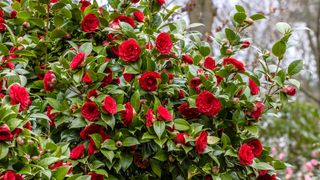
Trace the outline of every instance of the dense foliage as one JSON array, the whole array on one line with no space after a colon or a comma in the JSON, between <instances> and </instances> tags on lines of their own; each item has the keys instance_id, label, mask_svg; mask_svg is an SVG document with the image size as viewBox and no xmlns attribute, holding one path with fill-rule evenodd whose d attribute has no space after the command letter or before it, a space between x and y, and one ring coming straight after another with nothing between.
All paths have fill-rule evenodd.
<instances>
[{"instance_id":1,"label":"dense foliage","mask_svg":"<svg viewBox=\"0 0 320 180\"><path fill-rule=\"evenodd\" d=\"M232 18L234 26L214 35L214 44L219 46L220 54L212 57L212 44L200 40L202 35L189 29L201 24L188 25L181 19L170 23L169 19L178 7L166 9L165 0L108 0L106 7L99 7L96 1L92 4L84 0L77 2L69 0L17 0L13 2L5 0L0 2L1 9L0 14L1 91L2 99L0 111L0 179L105 179L157 179L161 178L184 179L276 179L276 170L285 168L286 164L270 157L270 148L264 147L258 137L259 128L256 124L262 115L270 109L278 109L284 105L288 96L293 96L299 85L292 77L302 69L302 62L297 60L290 64L288 68L281 68L280 63L287 49L287 43L292 31L287 23L278 23L277 28L284 37L274 44L271 53L251 45L245 30L257 21L265 18L262 14L248 15L243 7L236 5L236 11ZM257 49L261 66L253 72L247 70L243 61L237 59L238 52L250 47Z\"/></svg>"}]
</instances>

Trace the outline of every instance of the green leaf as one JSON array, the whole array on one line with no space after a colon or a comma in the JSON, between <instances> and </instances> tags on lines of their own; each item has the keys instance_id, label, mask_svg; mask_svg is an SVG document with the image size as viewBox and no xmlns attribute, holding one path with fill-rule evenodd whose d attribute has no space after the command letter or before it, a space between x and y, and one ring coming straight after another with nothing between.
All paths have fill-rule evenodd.
<instances>
[{"instance_id":1,"label":"green leaf","mask_svg":"<svg viewBox=\"0 0 320 180\"><path fill-rule=\"evenodd\" d=\"M101 146L101 148L105 148L111 150L116 150L117 148L114 140L110 139L107 139Z\"/></svg>"},{"instance_id":2,"label":"green leaf","mask_svg":"<svg viewBox=\"0 0 320 180\"><path fill-rule=\"evenodd\" d=\"M230 143L231 145L231 141L229 137L224 133L223 133L221 137L221 140L223 145L223 149L225 149Z\"/></svg>"},{"instance_id":3,"label":"green leaf","mask_svg":"<svg viewBox=\"0 0 320 180\"><path fill-rule=\"evenodd\" d=\"M238 40L238 37L234 31L228 28L226 28L225 31L226 37L231 44L233 44L234 40L235 42L237 38Z\"/></svg>"},{"instance_id":4,"label":"green leaf","mask_svg":"<svg viewBox=\"0 0 320 180\"><path fill-rule=\"evenodd\" d=\"M122 152L120 158L120 162L121 168L125 171L131 164L133 160L133 156L130 154Z\"/></svg>"},{"instance_id":5,"label":"green leaf","mask_svg":"<svg viewBox=\"0 0 320 180\"><path fill-rule=\"evenodd\" d=\"M291 76L292 76L300 72L303 68L303 60L297 60L293 61L289 66L288 69L288 75Z\"/></svg>"},{"instance_id":6,"label":"green leaf","mask_svg":"<svg viewBox=\"0 0 320 180\"><path fill-rule=\"evenodd\" d=\"M6 157L9 151L9 147L6 143L2 142L0 142L0 160Z\"/></svg>"},{"instance_id":7,"label":"green leaf","mask_svg":"<svg viewBox=\"0 0 320 180\"><path fill-rule=\"evenodd\" d=\"M272 166L273 166L275 170L285 170L287 167L285 163L279 160L274 161L272 162Z\"/></svg>"},{"instance_id":8,"label":"green leaf","mask_svg":"<svg viewBox=\"0 0 320 180\"><path fill-rule=\"evenodd\" d=\"M63 180L71 167L69 166L61 166L56 169L55 170L54 175L53 175L56 179L57 180Z\"/></svg>"},{"instance_id":9,"label":"green leaf","mask_svg":"<svg viewBox=\"0 0 320 180\"><path fill-rule=\"evenodd\" d=\"M20 11L17 15L16 17L19 19L23 19L21 20L26 21L32 17L32 13L27 11Z\"/></svg>"},{"instance_id":10,"label":"green leaf","mask_svg":"<svg viewBox=\"0 0 320 180\"><path fill-rule=\"evenodd\" d=\"M159 139L161 137L165 130L165 122L163 121L155 121L153 124L153 128L155 132Z\"/></svg>"},{"instance_id":11,"label":"green leaf","mask_svg":"<svg viewBox=\"0 0 320 180\"><path fill-rule=\"evenodd\" d=\"M282 22L280 22L276 24L276 26L277 30L283 34L290 33L292 30L291 26L289 24Z\"/></svg>"},{"instance_id":12,"label":"green leaf","mask_svg":"<svg viewBox=\"0 0 320 180\"><path fill-rule=\"evenodd\" d=\"M239 12L235 14L233 18L234 18L234 19L237 23L242 24L246 18L247 17L245 13L241 12Z\"/></svg>"},{"instance_id":13,"label":"green leaf","mask_svg":"<svg viewBox=\"0 0 320 180\"><path fill-rule=\"evenodd\" d=\"M31 114L30 117L31 118L40 119L44 119L48 121L50 121L50 119L47 115L38 113L33 113L35 114Z\"/></svg>"},{"instance_id":14,"label":"green leaf","mask_svg":"<svg viewBox=\"0 0 320 180\"><path fill-rule=\"evenodd\" d=\"M123 146L128 147L138 144L140 144L138 140L134 137L128 137L124 139L123 142Z\"/></svg>"},{"instance_id":15,"label":"green leaf","mask_svg":"<svg viewBox=\"0 0 320 180\"><path fill-rule=\"evenodd\" d=\"M160 162L156 160L151 159L151 161L150 162L152 171L159 177L161 177L162 172Z\"/></svg>"},{"instance_id":16,"label":"green leaf","mask_svg":"<svg viewBox=\"0 0 320 180\"><path fill-rule=\"evenodd\" d=\"M97 148L100 149L102 138L100 134L96 133L92 134L90 136L94 142Z\"/></svg>"},{"instance_id":17,"label":"green leaf","mask_svg":"<svg viewBox=\"0 0 320 180\"><path fill-rule=\"evenodd\" d=\"M92 52L93 48L93 46L91 42L87 42L87 43L82 44L79 49L79 52L84 52L86 55L87 56Z\"/></svg>"},{"instance_id":18,"label":"green leaf","mask_svg":"<svg viewBox=\"0 0 320 180\"><path fill-rule=\"evenodd\" d=\"M283 42L283 41L279 41L275 43L272 48L272 53L280 59L282 59L284 54L285 54L286 50L286 43Z\"/></svg>"},{"instance_id":19,"label":"green leaf","mask_svg":"<svg viewBox=\"0 0 320 180\"><path fill-rule=\"evenodd\" d=\"M255 14L249 17L251 18L251 19L255 21L262 19L265 19L265 16L262 14Z\"/></svg>"},{"instance_id":20,"label":"green leaf","mask_svg":"<svg viewBox=\"0 0 320 180\"><path fill-rule=\"evenodd\" d=\"M207 143L212 145L215 144L220 141L220 138L219 138L215 136L208 136L208 138Z\"/></svg>"},{"instance_id":21,"label":"green leaf","mask_svg":"<svg viewBox=\"0 0 320 180\"><path fill-rule=\"evenodd\" d=\"M210 55L211 53L211 48L209 44L210 43L204 42L200 42L199 47L199 51L201 55L205 57L206 56Z\"/></svg>"},{"instance_id":22,"label":"green leaf","mask_svg":"<svg viewBox=\"0 0 320 180\"><path fill-rule=\"evenodd\" d=\"M47 168L47 166L58 161L60 159L56 157L48 157L43 159L40 160L40 162L39 160L37 164L45 168Z\"/></svg>"},{"instance_id":23,"label":"green leaf","mask_svg":"<svg viewBox=\"0 0 320 180\"><path fill-rule=\"evenodd\" d=\"M134 94L133 94L131 98L130 103L134 108L136 112L139 112L140 106L140 95L139 90L136 90Z\"/></svg>"},{"instance_id":24,"label":"green leaf","mask_svg":"<svg viewBox=\"0 0 320 180\"><path fill-rule=\"evenodd\" d=\"M51 98L46 98L47 101L50 106L54 108L52 109L59 110L61 105L59 101L55 99Z\"/></svg>"},{"instance_id":25,"label":"green leaf","mask_svg":"<svg viewBox=\"0 0 320 180\"><path fill-rule=\"evenodd\" d=\"M158 160L161 161L166 161L168 158L168 156L166 152L167 151L161 150L157 152L153 158Z\"/></svg>"},{"instance_id":26,"label":"green leaf","mask_svg":"<svg viewBox=\"0 0 320 180\"><path fill-rule=\"evenodd\" d=\"M113 115L110 115L102 114L102 116L101 116L103 121L110 127L112 128L110 129L114 129L115 123L115 119Z\"/></svg>"},{"instance_id":27,"label":"green leaf","mask_svg":"<svg viewBox=\"0 0 320 180\"><path fill-rule=\"evenodd\" d=\"M188 131L190 129L190 125L186 120L182 119L176 119L175 121L174 119L174 123L175 129L177 129L179 131Z\"/></svg>"},{"instance_id":28,"label":"green leaf","mask_svg":"<svg viewBox=\"0 0 320 180\"><path fill-rule=\"evenodd\" d=\"M54 29L50 34L50 38L53 39L60 38L64 37L67 33L64 31L60 29Z\"/></svg>"},{"instance_id":29,"label":"green leaf","mask_svg":"<svg viewBox=\"0 0 320 180\"><path fill-rule=\"evenodd\" d=\"M111 163L114 157L114 152L113 151L101 150L101 152Z\"/></svg>"},{"instance_id":30,"label":"green leaf","mask_svg":"<svg viewBox=\"0 0 320 180\"><path fill-rule=\"evenodd\" d=\"M11 118L13 119L9 119L6 123L12 131L18 127L23 121L23 120L15 118Z\"/></svg>"},{"instance_id":31,"label":"green leaf","mask_svg":"<svg viewBox=\"0 0 320 180\"><path fill-rule=\"evenodd\" d=\"M236 10L239 12L245 13L246 12L243 6L239 5L235 5Z\"/></svg>"},{"instance_id":32,"label":"green leaf","mask_svg":"<svg viewBox=\"0 0 320 180\"><path fill-rule=\"evenodd\" d=\"M0 44L0 55L8 55L9 54L9 50L6 45L5 45L1 43Z\"/></svg>"},{"instance_id":33,"label":"green leaf","mask_svg":"<svg viewBox=\"0 0 320 180\"><path fill-rule=\"evenodd\" d=\"M263 162L257 162L259 163L254 163L250 166L258 170L274 170L274 169L270 164Z\"/></svg>"},{"instance_id":34,"label":"green leaf","mask_svg":"<svg viewBox=\"0 0 320 180\"><path fill-rule=\"evenodd\" d=\"M114 9L118 9L117 8L120 2L120 0L108 0L108 4Z\"/></svg>"}]
</instances>

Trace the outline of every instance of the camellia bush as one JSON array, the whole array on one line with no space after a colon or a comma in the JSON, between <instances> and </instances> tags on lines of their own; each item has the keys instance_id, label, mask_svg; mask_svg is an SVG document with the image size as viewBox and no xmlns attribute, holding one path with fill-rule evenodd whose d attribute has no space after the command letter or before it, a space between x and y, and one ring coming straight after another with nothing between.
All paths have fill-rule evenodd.
<instances>
[{"instance_id":1,"label":"camellia bush","mask_svg":"<svg viewBox=\"0 0 320 180\"><path fill-rule=\"evenodd\" d=\"M274 44L271 51L260 49L252 44L245 31L258 20L264 19L263 14L248 14L242 6L236 6L236 10L231 18L233 26L213 35L213 44L201 40L202 35L191 30L201 24L187 25L183 19L174 20L170 17L179 7L167 9L165 0L108 0L108 4L101 8L96 2L63 0L1 0L0 5L1 104L0 111L0 179L8 180L19 179L66 179L70 180L103 179L276 179L276 170L285 169L287 164L272 158L269 154L270 148L264 146L258 137L260 127L256 125L262 115L272 109L280 109L286 102L288 96L293 96L300 83L291 78L302 69L302 60L295 60L287 67L281 67L292 30L288 24L280 23L276 25L283 38ZM240 60L239 52L248 48L254 48L258 54L260 66L253 72L248 71L244 60ZM220 47L220 53L212 57L213 47Z\"/></svg>"}]
</instances>

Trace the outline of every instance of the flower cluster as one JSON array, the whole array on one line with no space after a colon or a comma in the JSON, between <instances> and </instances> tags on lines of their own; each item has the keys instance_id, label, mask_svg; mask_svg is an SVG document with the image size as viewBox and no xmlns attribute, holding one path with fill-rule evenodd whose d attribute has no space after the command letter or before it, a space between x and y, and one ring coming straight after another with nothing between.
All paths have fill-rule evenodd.
<instances>
[{"instance_id":1,"label":"flower cluster","mask_svg":"<svg viewBox=\"0 0 320 180\"><path fill-rule=\"evenodd\" d=\"M276 72L254 73L247 70L244 61L238 60L236 52L250 48L250 42L242 39L243 33L226 29L223 42L216 39L221 48L221 56L212 57L212 46L187 30L186 23L182 20L169 24L167 13L162 7L166 4L166 0L149 0L109 1L108 7L100 7L95 3L84 0L77 2L57 0L41 1L30 0L29 4L22 0L6 8L7 12L0 9L0 33L5 43L0 43L1 68L0 147L0 179L59 179L66 177L73 179L104 179L104 177L129 179L133 177L159 179L161 177L169 177L173 179L212 178L238 178L255 177L259 179L275 179L276 161L269 154L268 148L264 148L257 136L257 125L267 108L273 108L271 101L280 94L284 97L295 95L296 89L295 84L286 82L268 83L271 87L260 85L260 81L274 81L269 79ZM238 22L235 14L236 25L240 27L250 26L244 21ZM256 20L262 19L263 15L257 14L250 17ZM246 16L243 8L238 5L238 13ZM297 71L296 67L293 72L288 72L288 79ZM267 99L262 95L262 91L268 91Z\"/></svg>"}]
</instances>

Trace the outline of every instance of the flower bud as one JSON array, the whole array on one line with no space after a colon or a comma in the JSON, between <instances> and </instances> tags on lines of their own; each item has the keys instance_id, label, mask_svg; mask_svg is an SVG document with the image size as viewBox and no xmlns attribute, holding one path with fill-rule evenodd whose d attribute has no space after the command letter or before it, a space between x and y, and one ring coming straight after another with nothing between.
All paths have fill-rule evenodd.
<instances>
[{"instance_id":1,"label":"flower bud","mask_svg":"<svg viewBox=\"0 0 320 180\"><path fill-rule=\"evenodd\" d=\"M40 156L34 156L33 155L32 160L37 161L40 159Z\"/></svg>"},{"instance_id":2,"label":"flower bud","mask_svg":"<svg viewBox=\"0 0 320 180\"><path fill-rule=\"evenodd\" d=\"M249 18L248 17L245 21L247 24L252 25L254 23L253 19Z\"/></svg>"},{"instance_id":3,"label":"flower bud","mask_svg":"<svg viewBox=\"0 0 320 180\"><path fill-rule=\"evenodd\" d=\"M24 144L24 140L20 137L17 137L16 140L19 145L23 145Z\"/></svg>"},{"instance_id":4,"label":"flower bud","mask_svg":"<svg viewBox=\"0 0 320 180\"><path fill-rule=\"evenodd\" d=\"M117 141L116 144L116 146L119 147L117 148L122 147L123 143L121 141Z\"/></svg>"},{"instance_id":5,"label":"flower bud","mask_svg":"<svg viewBox=\"0 0 320 180\"><path fill-rule=\"evenodd\" d=\"M282 90L283 92L290 96L294 96L296 93L296 88L294 86L290 85L285 85Z\"/></svg>"},{"instance_id":6,"label":"flower bud","mask_svg":"<svg viewBox=\"0 0 320 180\"><path fill-rule=\"evenodd\" d=\"M226 51L226 54L231 55L229 54L233 54L234 51L230 48L229 47Z\"/></svg>"},{"instance_id":7,"label":"flower bud","mask_svg":"<svg viewBox=\"0 0 320 180\"><path fill-rule=\"evenodd\" d=\"M30 28L30 23L26 21L26 23L25 21L22 25L24 26L22 27L26 29Z\"/></svg>"}]
</instances>

